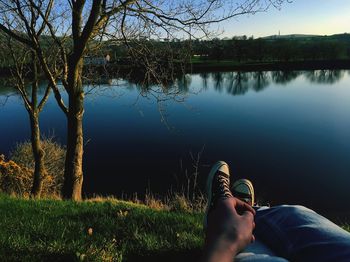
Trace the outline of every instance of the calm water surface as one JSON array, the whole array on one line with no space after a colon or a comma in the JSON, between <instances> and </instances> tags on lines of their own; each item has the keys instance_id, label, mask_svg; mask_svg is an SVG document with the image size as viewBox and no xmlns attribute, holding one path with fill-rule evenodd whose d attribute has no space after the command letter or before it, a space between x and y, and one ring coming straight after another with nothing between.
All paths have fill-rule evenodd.
<instances>
[{"instance_id":1,"label":"calm water surface","mask_svg":"<svg viewBox=\"0 0 350 262\"><path fill-rule=\"evenodd\" d=\"M273 204L285 203L306 205L318 210L330 210L340 212L349 212L348 204L350 197L350 74L346 71L294 71L290 72L252 72L248 73L222 72L187 75L177 82L179 93L174 89L169 89L170 97L159 96L157 86L148 91L126 81L114 80L99 87L87 87L85 118L85 135L84 194L122 195L137 192L142 195L147 188L160 194L181 184L185 175L193 172L191 152L194 158L201 150L199 186L204 189L205 178L211 164L218 160L229 162L234 178L247 177L254 182L258 197ZM8 101L0 107L0 152L7 154L15 143L29 138L29 121L19 96L8 96L12 91L3 87L0 92L0 102ZM42 131L46 134L53 134L64 143L65 139L65 118L51 97L41 116Z\"/></svg>"}]
</instances>

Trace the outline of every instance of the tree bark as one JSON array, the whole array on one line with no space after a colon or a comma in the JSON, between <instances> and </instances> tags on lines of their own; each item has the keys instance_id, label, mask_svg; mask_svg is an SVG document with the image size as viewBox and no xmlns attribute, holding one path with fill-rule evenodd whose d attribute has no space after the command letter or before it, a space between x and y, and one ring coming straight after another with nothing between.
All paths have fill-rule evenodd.
<instances>
[{"instance_id":1,"label":"tree bark","mask_svg":"<svg viewBox=\"0 0 350 262\"><path fill-rule=\"evenodd\" d=\"M38 99L37 95L38 91L38 77L39 79L37 64L36 54L32 50L32 72L33 76L32 83L32 100L29 108L27 108L30 120L31 132L31 140L32 150L34 161L34 167L33 182L31 192L31 196L35 198L40 198L41 196L43 184L43 179L46 175L46 168L44 160L45 153L42 147L41 140L41 136L39 122L39 114L41 109L38 108ZM45 99L43 97L43 102ZM24 86L21 87L24 88Z\"/></svg>"},{"instance_id":2,"label":"tree bark","mask_svg":"<svg viewBox=\"0 0 350 262\"><path fill-rule=\"evenodd\" d=\"M36 198L40 198L41 196L43 183L43 179L46 174L46 171L44 159L45 153L42 147L41 143L40 136L39 117L37 113L33 112L34 113L30 113L31 136L31 141L32 149L34 160L34 172L33 183L31 191L31 196Z\"/></svg>"},{"instance_id":3,"label":"tree bark","mask_svg":"<svg viewBox=\"0 0 350 262\"><path fill-rule=\"evenodd\" d=\"M68 78L69 92L69 108L67 116L67 150L65 163L64 182L62 192L63 198L77 201L81 200L82 196L83 174L83 170L82 166L83 162L83 125L84 103L84 94L81 77L82 73L83 60L81 59L75 64L75 70L70 70L71 73Z\"/></svg>"}]
</instances>

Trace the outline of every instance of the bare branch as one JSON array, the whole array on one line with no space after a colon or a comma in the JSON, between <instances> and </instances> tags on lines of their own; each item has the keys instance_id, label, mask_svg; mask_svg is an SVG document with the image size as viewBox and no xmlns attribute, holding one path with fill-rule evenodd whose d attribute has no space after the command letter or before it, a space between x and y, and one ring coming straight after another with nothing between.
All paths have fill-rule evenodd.
<instances>
[{"instance_id":1,"label":"bare branch","mask_svg":"<svg viewBox=\"0 0 350 262\"><path fill-rule=\"evenodd\" d=\"M51 89L50 85L47 85L44 96L42 98L37 108L38 112L41 112L49 97Z\"/></svg>"},{"instance_id":2,"label":"bare branch","mask_svg":"<svg viewBox=\"0 0 350 262\"><path fill-rule=\"evenodd\" d=\"M52 88L55 95L56 100L59 106L63 112L67 115L68 113L68 109L63 100L59 90L57 86L56 80L54 76L51 72L48 66L48 64L43 54L41 49L37 50L38 54L38 58L41 64L43 70Z\"/></svg>"},{"instance_id":3,"label":"bare branch","mask_svg":"<svg viewBox=\"0 0 350 262\"><path fill-rule=\"evenodd\" d=\"M56 35L55 30L54 30L52 25L48 20L48 16L52 7L53 1L54 0L50 0L50 2L48 6L45 14L43 14L43 13L39 7L31 0L30 1L33 6L37 11L43 20L43 24L41 28L38 33L39 36L42 28L45 28L45 24L49 29L50 33L55 42L58 46L60 51L61 57L63 64L63 73L62 82L65 87L67 86L67 82L68 67L68 63L66 51L63 45L63 44Z\"/></svg>"},{"instance_id":4,"label":"bare branch","mask_svg":"<svg viewBox=\"0 0 350 262\"><path fill-rule=\"evenodd\" d=\"M43 14L40 7L39 7L34 3L32 4L34 8L35 8L42 18L43 20L42 24L40 28L37 33L38 36L40 36L44 30L46 26L47 24L48 26L48 18L51 12L53 5L54 0L50 0L48 4L44 16ZM32 0L30 1L33 2Z\"/></svg>"}]
</instances>

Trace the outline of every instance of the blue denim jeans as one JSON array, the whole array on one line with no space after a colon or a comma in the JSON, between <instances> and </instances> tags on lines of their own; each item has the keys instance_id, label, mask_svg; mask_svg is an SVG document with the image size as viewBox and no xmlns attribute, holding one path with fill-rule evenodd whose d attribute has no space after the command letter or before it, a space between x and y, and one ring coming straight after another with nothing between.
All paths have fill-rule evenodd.
<instances>
[{"instance_id":1,"label":"blue denim jeans","mask_svg":"<svg viewBox=\"0 0 350 262\"><path fill-rule=\"evenodd\" d=\"M349 233L322 216L313 211L302 206L295 206L281 205L283 206L257 208L255 220L256 226L254 233L257 241L249 246L242 253L237 256L237 261L308 261L335 261L339 262L346 261L350 261L350 233Z\"/></svg>"}]
</instances>

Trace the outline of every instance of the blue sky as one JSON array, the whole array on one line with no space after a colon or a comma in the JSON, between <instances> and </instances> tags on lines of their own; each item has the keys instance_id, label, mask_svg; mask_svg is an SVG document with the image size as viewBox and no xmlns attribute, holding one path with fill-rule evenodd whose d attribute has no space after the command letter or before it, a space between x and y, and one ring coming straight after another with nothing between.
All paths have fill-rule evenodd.
<instances>
[{"instance_id":1,"label":"blue sky","mask_svg":"<svg viewBox=\"0 0 350 262\"><path fill-rule=\"evenodd\" d=\"M257 37L278 34L279 30L283 34L311 34L328 35L347 32L350 33L350 0L293 0L293 2L282 6L281 10L270 9L266 12L247 16L241 16L221 24L219 27L225 31L220 37L231 37L235 35L244 35Z\"/></svg>"}]
</instances>

